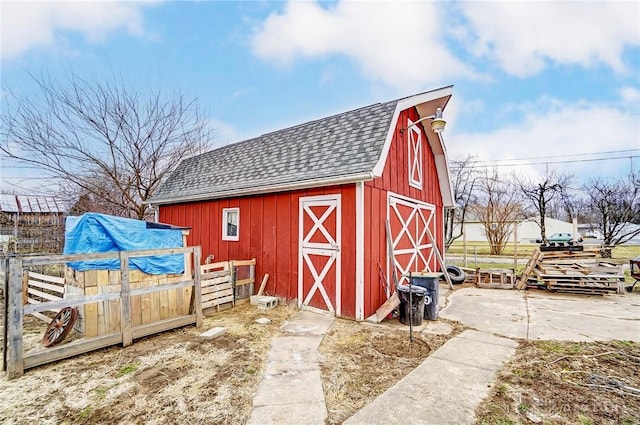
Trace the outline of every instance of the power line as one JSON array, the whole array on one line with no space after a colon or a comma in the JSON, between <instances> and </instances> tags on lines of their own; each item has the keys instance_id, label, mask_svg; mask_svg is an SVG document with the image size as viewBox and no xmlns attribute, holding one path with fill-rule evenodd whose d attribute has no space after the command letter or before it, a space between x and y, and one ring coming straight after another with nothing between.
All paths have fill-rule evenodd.
<instances>
[{"instance_id":1,"label":"power line","mask_svg":"<svg viewBox=\"0 0 640 425\"><path fill-rule=\"evenodd\" d=\"M625 150L620 150L608 151L589 153L581 153L560 155L546 156L530 157L520 158L500 159L491 161L491 160L484 161L482 160L469 161L470 164L477 163L500 162L513 161L535 160L539 159L573 157L583 156L602 155L607 154L620 153L633 152L640 151L640 149L627 149Z\"/></svg>"},{"instance_id":2,"label":"power line","mask_svg":"<svg viewBox=\"0 0 640 425\"><path fill-rule=\"evenodd\" d=\"M478 168L501 167L511 167L529 165L536 165L557 164L576 163L580 163L611 160L639 158L640 155L631 155L629 156L612 157L604 158L599 158L583 159L575 160L553 161L531 162L518 163L504 164L492 164L476 165L472 165L468 168Z\"/></svg>"}]
</instances>

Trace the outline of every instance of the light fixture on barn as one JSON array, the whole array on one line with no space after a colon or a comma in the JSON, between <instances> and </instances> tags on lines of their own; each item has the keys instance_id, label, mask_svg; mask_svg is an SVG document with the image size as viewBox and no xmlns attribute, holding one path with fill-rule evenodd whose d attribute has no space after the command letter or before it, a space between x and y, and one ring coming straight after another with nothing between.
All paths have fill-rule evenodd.
<instances>
[{"instance_id":1,"label":"light fixture on barn","mask_svg":"<svg viewBox=\"0 0 640 425\"><path fill-rule=\"evenodd\" d=\"M431 124L431 128L434 133L439 133L443 132L446 124L446 122L442 117L442 108L438 107L434 115L423 117L418 120L414 122L409 126L401 129L401 133L402 133L409 128L423 121L428 120L432 120Z\"/></svg>"}]
</instances>

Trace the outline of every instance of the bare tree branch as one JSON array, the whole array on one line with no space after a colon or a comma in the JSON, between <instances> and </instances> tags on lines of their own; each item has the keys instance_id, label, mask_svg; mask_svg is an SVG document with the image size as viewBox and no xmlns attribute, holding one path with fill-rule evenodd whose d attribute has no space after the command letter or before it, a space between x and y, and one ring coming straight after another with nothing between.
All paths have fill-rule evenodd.
<instances>
[{"instance_id":1,"label":"bare tree branch","mask_svg":"<svg viewBox=\"0 0 640 425\"><path fill-rule=\"evenodd\" d=\"M486 237L490 245L490 254L497 255L503 251L517 221L523 217L520 194L513 185L499 178L495 170L491 173L487 170L484 176L478 180L479 195L476 202L471 206L471 210L476 218L482 223Z\"/></svg>"},{"instance_id":2,"label":"bare tree branch","mask_svg":"<svg viewBox=\"0 0 640 425\"><path fill-rule=\"evenodd\" d=\"M640 196L640 176L632 171L629 175L613 181L605 181L601 179L592 180L583 186L587 196L587 204L593 214L603 236L603 245L608 246L615 246L626 242L640 234Z\"/></svg>"},{"instance_id":3,"label":"bare tree branch","mask_svg":"<svg viewBox=\"0 0 640 425\"><path fill-rule=\"evenodd\" d=\"M454 241L462 236L467 212L470 204L474 202L475 198L474 191L479 175L477 170L470 166L476 157L470 155L461 160L450 160L450 169L453 179L452 183L454 195L455 208L445 210L445 246L448 249ZM456 225L459 226L456 233Z\"/></svg>"},{"instance_id":4,"label":"bare tree branch","mask_svg":"<svg viewBox=\"0 0 640 425\"><path fill-rule=\"evenodd\" d=\"M60 181L67 192L71 191L86 195L83 204L100 203L102 209L117 211L119 215L143 218L151 212L144 202L151 197L165 177L184 159L204 151L211 141L211 132L201 117L195 100L189 100L179 93L165 95L161 92L141 93L126 87L121 81L89 82L72 73L61 85L46 75L32 77L40 89L38 100L14 96L18 108L2 115L2 141L0 151L3 157L12 159Z\"/></svg>"},{"instance_id":5,"label":"bare tree branch","mask_svg":"<svg viewBox=\"0 0 640 425\"><path fill-rule=\"evenodd\" d=\"M559 198L565 200L568 196L568 192L572 177L567 174L559 174L552 170L547 169L545 173L539 180L535 181L530 178L516 176L515 181L525 200L528 204L535 211L537 216L536 221L540 228L541 234L541 238L545 244L548 242L546 232L545 219L554 200Z\"/></svg>"}]
</instances>

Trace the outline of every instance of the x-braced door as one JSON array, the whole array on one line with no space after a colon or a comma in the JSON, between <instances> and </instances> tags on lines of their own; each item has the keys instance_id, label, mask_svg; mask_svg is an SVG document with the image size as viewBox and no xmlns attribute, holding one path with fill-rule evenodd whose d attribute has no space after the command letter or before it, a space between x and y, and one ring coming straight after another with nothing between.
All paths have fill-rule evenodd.
<instances>
[{"instance_id":1,"label":"x-braced door","mask_svg":"<svg viewBox=\"0 0 640 425\"><path fill-rule=\"evenodd\" d=\"M413 272L427 270L432 271L432 265L434 261L433 247L426 229L430 229L432 235L435 235L435 206L412 199L389 194L388 216L391 230L393 249L393 259L394 264L390 264L390 271L394 272L392 267L396 267L399 283L408 283L407 275L409 271Z\"/></svg>"},{"instance_id":2,"label":"x-braced door","mask_svg":"<svg viewBox=\"0 0 640 425\"><path fill-rule=\"evenodd\" d=\"M325 195L300 198L299 219L299 243L298 304L300 308L311 307L329 311L335 314L340 315L340 289L341 257L340 253L341 235L340 195Z\"/></svg>"}]
</instances>

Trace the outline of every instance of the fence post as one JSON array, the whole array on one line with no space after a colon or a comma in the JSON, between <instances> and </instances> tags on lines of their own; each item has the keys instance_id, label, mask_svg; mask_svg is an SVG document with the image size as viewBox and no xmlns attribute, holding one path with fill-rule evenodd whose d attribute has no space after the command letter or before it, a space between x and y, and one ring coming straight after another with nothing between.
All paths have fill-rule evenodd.
<instances>
[{"instance_id":1,"label":"fence post","mask_svg":"<svg viewBox=\"0 0 640 425\"><path fill-rule=\"evenodd\" d=\"M125 251L121 251L119 255L120 259L121 281L121 323L122 343L123 347L131 345L133 341L132 332L131 303L131 297L129 277L129 254Z\"/></svg>"},{"instance_id":2,"label":"fence post","mask_svg":"<svg viewBox=\"0 0 640 425\"><path fill-rule=\"evenodd\" d=\"M2 318L2 322L4 325L2 330L3 334L2 345L2 351L3 355L2 364L2 371L6 371L7 357L7 327L8 319L7 321L8 307L8 290L9 268L9 258L4 256L1 260L2 274L2 312L1 310Z\"/></svg>"},{"instance_id":3,"label":"fence post","mask_svg":"<svg viewBox=\"0 0 640 425\"><path fill-rule=\"evenodd\" d=\"M463 263L464 267L467 267L468 266L467 255L467 237L466 232L464 228L464 223L462 228L463 234Z\"/></svg>"},{"instance_id":4,"label":"fence post","mask_svg":"<svg viewBox=\"0 0 640 425\"><path fill-rule=\"evenodd\" d=\"M514 272L517 268L518 264L518 237L517 232L518 226L518 222L515 222L514 227L513 238L514 236Z\"/></svg>"},{"instance_id":5,"label":"fence post","mask_svg":"<svg viewBox=\"0 0 640 425\"><path fill-rule=\"evenodd\" d=\"M7 328L7 360L6 369L8 379L18 378L24 374L23 347L23 323L22 282L23 270L21 257L14 257L9 259L9 283L7 297L7 322L5 325Z\"/></svg>"},{"instance_id":6,"label":"fence post","mask_svg":"<svg viewBox=\"0 0 640 425\"><path fill-rule=\"evenodd\" d=\"M201 246L196 246L193 250L193 260L194 282L194 308L196 316L196 327L201 327L203 320L202 302L201 279Z\"/></svg>"}]
</instances>

